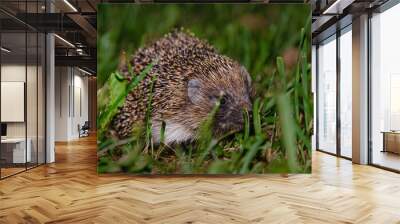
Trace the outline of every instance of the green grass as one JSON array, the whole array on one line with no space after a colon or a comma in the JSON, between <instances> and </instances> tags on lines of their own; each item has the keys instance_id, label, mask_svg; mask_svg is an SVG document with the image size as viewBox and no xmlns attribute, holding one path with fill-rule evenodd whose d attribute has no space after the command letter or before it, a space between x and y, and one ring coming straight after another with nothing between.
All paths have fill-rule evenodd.
<instances>
[{"instance_id":1,"label":"green grass","mask_svg":"<svg viewBox=\"0 0 400 224\"><path fill-rule=\"evenodd\" d=\"M102 173L111 172L178 174L201 174L205 173L220 174L273 173L311 173L311 144L313 104L311 90L310 51L310 8L304 5L167 5L100 5L98 27L99 33L98 48L99 52L98 97L98 171ZM135 78L129 84L118 75L117 67L122 51L132 54L139 48L171 31L175 27L183 27L190 30L197 36L208 41L220 52L238 61L247 68L252 77L255 93L251 117L247 111L243 112L245 123L243 130L235 133L229 133L217 139L211 133L214 115L218 109L218 104L200 127L198 133L199 139L195 143L169 146L164 144L165 132L165 123L161 130L161 144L157 145L153 144L151 138L151 103L153 89L148 96L148 104L145 122L133 125L132 136L127 139L118 139L110 129L110 122L127 95L147 74L152 65L148 66L141 74L131 74Z\"/></svg>"}]
</instances>

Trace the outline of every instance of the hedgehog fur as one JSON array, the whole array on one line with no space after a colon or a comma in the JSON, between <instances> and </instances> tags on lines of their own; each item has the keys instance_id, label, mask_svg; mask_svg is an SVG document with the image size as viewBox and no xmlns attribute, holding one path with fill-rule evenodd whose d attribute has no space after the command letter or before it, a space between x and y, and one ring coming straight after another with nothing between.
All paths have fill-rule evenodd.
<instances>
[{"instance_id":1,"label":"hedgehog fur","mask_svg":"<svg viewBox=\"0 0 400 224\"><path fill-rule=\"evenodd\" d=\"M121 139L130 136L135 123L144 121L153 77L156 76L153 82L151 119L153 140L159 143L162 122L165 122L165 143L169 144L190 141L196 139L198 129L201 123L209 114L219 98L221 105L215 117L214 134L219 135L229 131L241 129L243 125L243 110L251 110L250 94L251 82L250 77L245 68L235 61L219 53L208 43L199 39L192 34L181 29L167 34L157 41L146 47L138 49L129 62L134 74L138 74L142 71L151 63L153 64L149 72L142 82L128 94L125 102L113 120L113 128ZM128 65L123 65L119 70L128 81L133 80L128 69Z\"/></svg>"}]
</instances>

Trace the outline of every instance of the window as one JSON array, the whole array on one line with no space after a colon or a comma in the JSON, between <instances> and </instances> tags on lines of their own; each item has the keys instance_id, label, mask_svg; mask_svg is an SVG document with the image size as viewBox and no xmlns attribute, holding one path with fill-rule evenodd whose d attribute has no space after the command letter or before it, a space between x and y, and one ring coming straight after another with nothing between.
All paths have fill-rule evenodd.
<instances>
[{"instance_id":1,"label":"window","mask_svg":"<svg viewBox=\"0 0 400 224\"><path fill-rule=\"evenodd\" d=\"M318 125L318 149L324 151L332 153L336 153L336 129L336 78L337 74L336 69L336 37L335 35L319 45L318 52Z\"/></svg>"},{"instance_id":2,"label":"window","mask_svg":"<svg viewBox=\"0 0 400 224\"><path fill-rule=\"evenodd\" d=\"M371 126L370 135L372 143L371 154L371 161L373 164L397 170L400 170L400 102L399 98L400 94L400 65L399 61L400 43L400 31L397 24L400 20L400 6L399 4L381 13L373 15L371 19L371 81L370 114Z\"/></svg>"},{"instance_id":3,"label":"window","mask_svg":"<svg viewBox=\"0 0 400 224\"><path fill-rule=\"evenodd\" d=\"M340 42L340 107L340 154L345 157L352 158L352 36L351 25L341 31Z\"/></svg>"}]
</instances>

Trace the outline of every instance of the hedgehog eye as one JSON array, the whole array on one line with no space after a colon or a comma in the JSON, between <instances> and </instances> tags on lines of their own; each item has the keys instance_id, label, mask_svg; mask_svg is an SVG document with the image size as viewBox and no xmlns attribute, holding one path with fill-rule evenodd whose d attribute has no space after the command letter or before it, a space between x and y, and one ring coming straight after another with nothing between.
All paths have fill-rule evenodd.
<instances>
[{"instance_id":1,"label":"hedgehog eye","mask_svg":"<svg viewBox=\"0 0 400 224\"><path fill-rule=\"evenodd\" d=\"M225 105L226 103L226 98L227 97L223 96L220 101L221 106L222 105Z\"/></svg>"}]
</instances>

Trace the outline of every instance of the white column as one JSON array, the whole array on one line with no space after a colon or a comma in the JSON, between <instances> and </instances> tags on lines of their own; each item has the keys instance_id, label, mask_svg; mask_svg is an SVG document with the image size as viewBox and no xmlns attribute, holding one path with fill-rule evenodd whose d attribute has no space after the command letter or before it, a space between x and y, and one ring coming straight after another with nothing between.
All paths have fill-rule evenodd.
<instances>
[{"instance_id":1,"label":"white column","mask_svg":"<svg viewBox=\"0 0 400 224\"><path fill-rule=\"evenodd\" d=\"M46 94L47 100L46 116L47 114L46 120L47 124L46 129L47 130L46 135L46 139L47 147L46 152L47 164L55 161L54 137L55 133L55 71L54 69L55 65L54 46L55 48L54 39L54 34L47 34L47 43L46 41L47 49L46 55L47 57L47 71L46 84L47 90Z\"/></svg>"},{"instance_id":2,"label":"white column","mask_svg":"<svg viewBox=\"0 0 400 224\"><path fill-rule=\"evenodd\" d=\"M362 15L353 19L352 30L353 31L352 38L352 51L353 49L352 62L353 77L352 84L352 93L353 97L352 102L352 159L354 163L363 164L368 164L368 15Z\"/></svg>"},{"instance_id":3,"label":"white column","mask_svg":"<svg viewBox=\"0 0 400 224\"><path fill-rule=\"evenodd\" d=\"M46 71L46 147L46 163L50 163L55 162L55 147L54 143L55 129L55 47L54 34L50 33L46 35L46 60L47 64ZM48 0L46 7L47 7L47 12L54 12L54 7L52 3Z\"/></svg>"}]
</instances>

